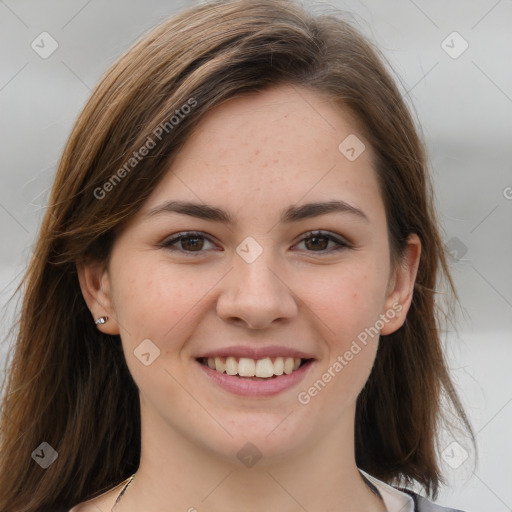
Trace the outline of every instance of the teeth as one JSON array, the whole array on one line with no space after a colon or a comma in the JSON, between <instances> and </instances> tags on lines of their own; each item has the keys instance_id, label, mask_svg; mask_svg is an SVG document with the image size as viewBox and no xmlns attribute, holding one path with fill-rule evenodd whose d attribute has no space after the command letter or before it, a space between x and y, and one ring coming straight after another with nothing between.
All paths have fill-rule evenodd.
<instances>
[{"instance_id":1,"label":"teeth","mask_svg":"<svg viewBox=\"0 0 512 512\"><path fill-rule=\"evenodd\" d=\"M214 365L213 369L215 369L221 373L227 372L226 371L226 361L223 361L222 358L215 358L214 361Z\"/></svg>"},{"instance_id":2,"label":"teeth","mask_svg":"<svg viewBox=\"0 0 512 512\"><path fill-rule=\"evenodd\" d=\"M274 376L274 366L270 358L266 358L257 361L255 365L255 375L259 377L266 378ZM300 365L300 358L299 363Z\"/></svg>"},{"instance_id":3,"label":"teeth","mask_svg":"<svg viewBox=\"0 0 512 512\"><path fill-rule=\"evenodd\" d=\"M289 357L284 361L284 373L287 374L291 374L293 370L294 366L294 359Z\"/></svg>"},{"instance_id":4,"label":"teeth","mask_svg":"<svg viewBox=\"0 0 512 512\"><path fill-rule=\"evenodd\" d=\"M226 358L219 357L211 358L207 358L204 362L208 367L221 373L226 373L229 375L238 375L241 377L252 377L269 378L275 375L290 374L299 368L302 360L299 358L285 357L278 357L273 360L268 358L257 360L243 357L239 359L230 356Z\"/></svg>"},{"instance_id":5,"label":"teeth","mask_svg":"<svg viewBox=\"0 0 512 512\"><path fill-rule=\"evenodd\" d=\"M282 375L284 372L284 361L282 357L278 357L274 362L274 374L277 375Z\"/></svg>"},{"instance_id":6,"label":"teeth","mask_svg":"<svg viewBox=\"0 0 512 512\"><path fill-rule=\"evenodd\" d=\"M240 358L238 365L238 372L239 376L247 377L251 377L255 376L255 372L256 364L253 359L245 358Z\"/></svg>"},{"instance_id":7,"label":"teeth","mask_svg":"<svg viewBox=\"0 0 512 512\"><path fill-rule=\"evenodd\" d=\"M238 364L235 358L233 357L228 357L226 360L226 373L229 375L234 375L238 374Z\"/></svg>"}]
</instances>

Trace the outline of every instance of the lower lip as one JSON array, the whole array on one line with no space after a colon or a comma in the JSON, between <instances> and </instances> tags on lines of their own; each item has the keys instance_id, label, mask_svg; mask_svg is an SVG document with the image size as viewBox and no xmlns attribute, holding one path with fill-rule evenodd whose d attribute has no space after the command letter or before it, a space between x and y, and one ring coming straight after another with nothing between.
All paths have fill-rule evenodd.
<instances>
[{"instance_id":1,"label":"lower lip","mask_svg":"<svg viewBox=\"0 0 512 512\"><path fill-rule=\"evenodd\" d=\"M298 369L287 375L285 374L263 380L253 380L249 378L228 375L225 373L221 373L211 369L207 366L196 361L203 372L216 384L228 391L237 395L246 396L270 396L275 395L291 388L299 383L305 376L314 361L310 360Z\"/></svg>"}]
</instances>

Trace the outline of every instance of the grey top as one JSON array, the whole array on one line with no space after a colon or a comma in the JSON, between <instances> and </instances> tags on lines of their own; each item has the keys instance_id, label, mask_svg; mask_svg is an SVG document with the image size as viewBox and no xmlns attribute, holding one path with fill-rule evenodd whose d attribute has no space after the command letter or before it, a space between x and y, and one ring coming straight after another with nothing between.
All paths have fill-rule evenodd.
<instances>
[{"instance_id":1,"label":"grey top","mask_svg":"<svg viewBox=\"0 0 512 512\"><path fill-rule=\"evenodd\" d=\"M388 485L363 471L359 470L363 477L371 488L381 497L388 512L465 512L458 509L449 508L438 505L412 491Z\"/></svg>"}]
</instances>

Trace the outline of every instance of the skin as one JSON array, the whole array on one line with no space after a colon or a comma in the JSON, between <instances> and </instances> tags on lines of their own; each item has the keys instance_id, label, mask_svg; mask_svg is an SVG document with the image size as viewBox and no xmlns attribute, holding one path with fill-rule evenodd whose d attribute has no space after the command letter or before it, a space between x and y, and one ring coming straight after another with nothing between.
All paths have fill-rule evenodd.
<instances>
[{"instance_id":1,"label":"skin","mask_svg":"<svg viewBox=\"0 0 512 512\"><path fill-rule=\"evenodd\" d=\"M318 380L366 327L373 326L381 315L395 308L394 318L387 320L379 333L388 334L400 328L410 305L420 254L419 237L411 235L402 264L391 268L385 211L373 165L373 154L352 116L318 93L300 87L279 85L260 93L231 100L209 112L176 158L166 176L116 240L108 266L91 264L78 266L81 289L94 318L109 315L108 323L97 327L108 334L120 334L128 367L141 393L142 449L140 471L114 510L124 512L140 510L229 512L237 510L326 511L386 511L383 504L364 483L355 464L353 428L356 400L369 375L378 345L377 335L305 406L296 397ZM302 382L276 396L251 398L236 396L210 383L194 359L206 351L235 345L296 347L316 358ZM363 211L367 220L350 213L330 213L288 224L279 223L280 211L288 206L339 199ZM149 210L170 199L203 203L229 211L237 222L232 225L170 212L147 217ZM76 507L72 511L110 511L120 490L119 486L99 497ZM349 161L337 147L350 134L356 134L367 148L355 161ZM158 245L175 234L197 230L205 235L198 246L177 242L173 250ZM147 367L133 354L137 346L147 337L159 348L161 354ZM238 245L250 235L264 251L250 264L235 253ZM351 246L335 252L336 244L322 239L318 248L307 237L310 230L321 230L350 242ZM255 465L247 469L235 455L249 441L264 455Z\"/></svg>"}]
</instances>

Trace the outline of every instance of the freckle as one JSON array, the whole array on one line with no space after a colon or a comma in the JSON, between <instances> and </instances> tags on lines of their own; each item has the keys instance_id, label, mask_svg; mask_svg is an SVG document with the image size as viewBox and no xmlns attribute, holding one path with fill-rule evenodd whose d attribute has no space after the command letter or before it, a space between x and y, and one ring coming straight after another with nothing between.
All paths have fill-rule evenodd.
<instances>
[{"instance_id":1,"label":"freckle","mask_svg":"<svg viewBox=\"0 0 512 512\"><path fill-rule=\"evenodd\" d=\"M260 151L258 148L255 153L255 155L257 155L261 152Z\"/></svg>"},{"instance_id":2,"label":"freckle","mask_svg":"<svg viewBox=\"0 0 512 512\"><path fill-rule=\"evenodd\" d=\"M276 164L280 161L278 159L274 159L273 162L274 163Z\"/></svg>"}]
</instances>

